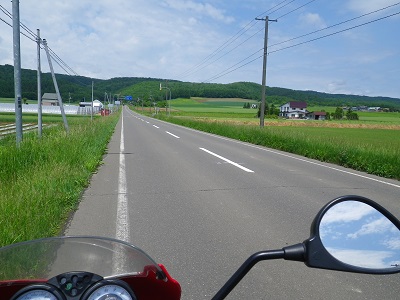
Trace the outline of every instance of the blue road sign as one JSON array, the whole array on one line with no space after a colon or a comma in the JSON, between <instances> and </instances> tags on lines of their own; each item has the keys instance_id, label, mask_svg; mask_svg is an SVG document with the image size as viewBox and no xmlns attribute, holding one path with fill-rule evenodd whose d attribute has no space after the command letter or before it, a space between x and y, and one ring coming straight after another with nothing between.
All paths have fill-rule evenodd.
<instances>
[{"instance_id":1,"label":"blue road sign","mask_svg":"<svg viewBox=\"0 0 400 300\"><path fill-rule=\"evenodd\" d=\"M133 97L132 99L132 96L125 96L125 100L130 101L132 101Z\"/></svg>"}]
</instances>

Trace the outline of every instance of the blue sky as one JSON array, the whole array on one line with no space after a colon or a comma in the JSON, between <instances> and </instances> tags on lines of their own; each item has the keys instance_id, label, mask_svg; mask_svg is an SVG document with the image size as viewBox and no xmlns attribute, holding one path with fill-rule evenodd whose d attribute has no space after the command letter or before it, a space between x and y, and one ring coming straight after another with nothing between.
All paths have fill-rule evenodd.
<instances>
[{"instance_id":1,"label":"blue sky","mask_svg":"<svg viewBox=\"0 0 400 300\"><path fill-rule=\"evenodd\" d=\"M227 83L241 81L261 83L262 73L262 51L264 35L264 22L254 20L256 16L279 20L269 24L269 50L267 72L267 85L302 90L375 96L400 97L399 75L400 71L400 14L363 26L311 42L307 41L400 12L400 3L396 0L285 0L240 0L99 0L95 1L83 0L56 1L52 0L22 0L20 4L21 21L34 32L40 27L42 38L46 38L50 48L80 75L103 79L125 76L152 77L195 82L210 82ZM12 29L0 19L0 64L13 64L12 41ZM36 69L36 44L23 36L21 42L23 68ZM0 0L0 4L11 13L13 7L9 0ZM360 16L390 5L394 7L359 18ZM233 37L237 39L221 50L220 46ZM354 18L358 19L324 30L325 28ZM43 72L49 71L42 52ZM10 19L0 10L0 18L11 23ZM296 39L294 39L318 30L322 31ZM65 73L61 68L55 66L56 72ZM288 46L295 47L280 50ZM209 58L218 49L217 54Z\"/></svg>"}]
</instances>

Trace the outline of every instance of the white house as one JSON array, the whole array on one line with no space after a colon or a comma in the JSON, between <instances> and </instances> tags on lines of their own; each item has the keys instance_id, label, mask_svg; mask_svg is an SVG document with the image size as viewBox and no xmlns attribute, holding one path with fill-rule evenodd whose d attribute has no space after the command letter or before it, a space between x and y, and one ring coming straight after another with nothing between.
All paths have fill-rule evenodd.
<instances>
[{"instance_id":1,"label":"white house","mask_svg":"<svg viewBox=\"0 0 400 300\"><path fill-rule=\"evenodd\" d=\"M100 109L104 107L103 106L102 102L100 102L100 101L96 99L96 100L93 101L93 107L96 108Z\"/></svg>"},{"instance_id":2,"label":"white house","mask_svg":"<svg viewBox=\"0 0 400 300\"><path fill-rule=\"evenodd\" d=\"M280 107L280 116L283 117L293 119L301 119L306 117L307 109L306 111L307 106L306 102L292 101L289 102L281 106Z\"/></svg>"}]
</instances>

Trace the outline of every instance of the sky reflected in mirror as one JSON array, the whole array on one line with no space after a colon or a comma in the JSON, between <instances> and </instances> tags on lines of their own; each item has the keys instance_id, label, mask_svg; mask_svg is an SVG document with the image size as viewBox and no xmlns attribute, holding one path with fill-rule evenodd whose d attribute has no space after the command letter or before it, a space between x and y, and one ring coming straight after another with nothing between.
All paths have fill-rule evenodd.
<instances>
[{"instance_id":1,"label":"sky reflected in mirror","mask_svg":"<svg viewBox=\"0 0 400 300\"><path fill-rule=\"evenodd\" d=\"M382 269L395 267L400 268L400 230L393 224L382 214L372 207L364 203L356 201L341 202L330 208L323 217L320 224L320 235L322 243L329 253L337 259L345 263L355 266L372 269Z\"/></svg>"}]
</instances>

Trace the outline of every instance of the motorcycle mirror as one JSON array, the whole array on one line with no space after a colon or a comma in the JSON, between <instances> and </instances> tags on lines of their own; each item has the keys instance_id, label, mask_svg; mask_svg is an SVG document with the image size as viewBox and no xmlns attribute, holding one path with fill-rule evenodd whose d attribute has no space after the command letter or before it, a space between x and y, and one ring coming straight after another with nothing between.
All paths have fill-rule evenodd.
<instances>
[{"instance_id":1,"label":"motorcycle mirror","mask_svg":"<svg viewBox=\"0 0 400 300\"><path fill-rule=\"evenodd\" d=\"M311 238L303 243L305 250L305 262L309 267L372 274L388 274L400 272L400 222L394 216L381 206L369 199L358 196L343 196L332 201L322 208L315 218L311 227Z\"/></svg>"},{"instance_id":2,"label":"motorcycle mirror","mask_svg":"<svg viewBox=\"0 0 400 300\"><path fill-rule=\"evenodd\" d=\"M285 247L279 250L270 250L257 252L248 258L217 293L212 299L217 300L224 299L257 262L274 259L281 259L304 262L309 267L343 271L370 274L390 274L400 272L400 221L384 208L370 199L359 196L343 196L333 200L323 207L316 216L311 226L311 234L309 239L301 243Z\"/></svg>"}]
</instances>

